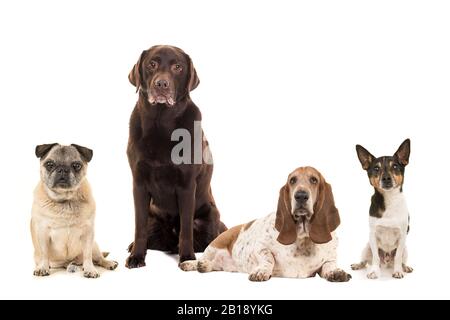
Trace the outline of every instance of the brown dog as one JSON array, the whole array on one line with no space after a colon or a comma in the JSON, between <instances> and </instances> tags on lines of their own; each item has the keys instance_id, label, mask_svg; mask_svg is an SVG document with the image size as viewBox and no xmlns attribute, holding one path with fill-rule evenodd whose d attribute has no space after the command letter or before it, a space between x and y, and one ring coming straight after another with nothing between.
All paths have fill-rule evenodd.
<instances>
[{"instance_id":1,"label":"brown dog","mask_svg":"<svg viewBox=\"0 0 450 320\"><path fill-rule=\"evenodd\" d=\"M208 144L199 125L201 113L188 94L199 85L199 80L190 57L179 48L168 46L155 46L143 52L129 75L129 79L139 93L139 99L131 116L128 148L127 153L133 177L133 190L135 209L135 242L128 248L131 253L126 262L128 268L145 267L145 258L147 249L175 252L179 252L180 262L195 259L194 252L204 251L208 244L227 228L220 220L220 215L213 198L210 186L213 167L209 160ZM174 159L174 150L178 150L179 142L174 140L174 133L180 130L194 138L200 136L200 152L191 152L187 149L176 154L181 155L182 161L178 158ZM195 142L187 142L187 147L195 146Z\"/></svg>"}]
</instances>

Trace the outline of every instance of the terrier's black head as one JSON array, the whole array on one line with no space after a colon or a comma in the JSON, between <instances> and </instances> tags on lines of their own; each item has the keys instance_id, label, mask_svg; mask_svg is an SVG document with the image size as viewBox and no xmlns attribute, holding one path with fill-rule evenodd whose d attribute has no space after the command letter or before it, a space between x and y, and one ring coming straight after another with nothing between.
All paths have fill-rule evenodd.
<instances>
[{"instance_id":1,"label":"terrier's black head","mask_svg":"<svg viewBox=\"0 0 450 320\"><path fill-rule=\"evenodd\" d=\"M393 156L386 156L375 158L370 152L360 145L356 146L357 154L363 168L363 169L367 171L371 185L376 189L380 191L386 191L398 188L402 191L404 179L405 168L409 162L410 148L410 140L406 139L400 146Z\"/></svg>"}]
</instances>

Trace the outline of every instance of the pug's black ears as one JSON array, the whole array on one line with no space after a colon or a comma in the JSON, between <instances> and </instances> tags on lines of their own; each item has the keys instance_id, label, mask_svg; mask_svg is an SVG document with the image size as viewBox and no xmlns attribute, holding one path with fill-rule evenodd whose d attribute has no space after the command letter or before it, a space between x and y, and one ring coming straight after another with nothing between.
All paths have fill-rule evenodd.
<instances>
[{"instance_id":1,"label":"pug's black ears","mask_svg":"<svg viewBox=\"0 0 450 320\"><path fill-rule=\"evenodd\" d=\"M57 143L52 143L50 144L45 144L39 145L35 147L35 154L37 158L41 158L41 159L46 156L51 149L55 146L59 144Z\"/></svg>"},{"instance_id":2,"label":"pug's black ears","mask_svg":"<svg viewBox=\"0 0 450 320\"><path fill-rule=\"evenodd\" d=\"M76 144L71 144L71 146L72 146L77 149L77 150L80 154L82 158L85 162L89 162L92 160L93 154L93 150L90 149Z\"/></svg>"}]
</instances>

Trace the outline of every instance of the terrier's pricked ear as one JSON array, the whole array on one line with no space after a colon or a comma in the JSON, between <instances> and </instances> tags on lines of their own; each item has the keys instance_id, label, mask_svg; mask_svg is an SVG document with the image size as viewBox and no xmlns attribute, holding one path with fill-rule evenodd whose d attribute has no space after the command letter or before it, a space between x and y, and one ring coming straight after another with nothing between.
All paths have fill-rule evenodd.
<instances>
[{"instance_id":1,"label":"terrier's pricked ear","mask_svg":"<svg viewBox=\"0 0 450 320\"><path fill-rule=\"evenodd\" d=\"M363 169L367 171L370 166L370 165L375 158L370 152L360 145L356 145L356 150L358 157Z\"/></svg>"},{"instance_id":2,"label":"terrier's pricked ear","mask_svg":"<svg viewBox=\"0 0 450 320\"><path fill-rule=\"evenodd\" d=\"M76 144L71 144L71 146L75 147L80 154L82 158L85 162L89 162L92 160L93 154L93 150L90 149Z\"/></svg>"},{"instance_id":3,"label":"terrier's pricked ear","mask_svg":"<svg viewBox=\"0 0 450 320\"><path fill-rule=\"evenodd\" d=\"M404 166L408 165L409 161L410 151L410 139L406 139L400 146L394 155L399 161L401 165L402 164Z\"/></svg>"},{"instance_id":4,"label":"terrier's pricked ear","mask_svg":"<svg viewBox=\"0 0 450 320\"><path fill-rule=\"evenodd\" d=\"M144 50L141 54L138 60L134 66L133 67L128 76L128 78L131 84L133 84L136 88L136 92L138 92L140 87L141 87L142 82L141 67L142 62L147 54L147 50Z\"/></svg>"},{"instance_id":5,"label":"terrier's pricked ear","mask_svg":"<svg viewBox=\"0 0 450 320\"><path fill-rule=\"evenodd\" d=\"M50 144L45 144L39 145L35 147L35 154L37 158L41 158L41 159L46 156L51 149L55 146L59 144L57 143L52 143Z\"/></svg>"}]
</instances>

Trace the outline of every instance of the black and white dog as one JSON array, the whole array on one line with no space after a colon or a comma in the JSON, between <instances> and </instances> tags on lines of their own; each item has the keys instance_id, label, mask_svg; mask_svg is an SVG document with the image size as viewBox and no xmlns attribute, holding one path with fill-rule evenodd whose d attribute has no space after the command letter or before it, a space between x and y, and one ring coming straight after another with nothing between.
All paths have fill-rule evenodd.
<instances>
[{"instance_id":1,"label":"black and white dog","mask_svg":"<svg viewBox=\"0 0 450 320\"><path fill-rule=\"evenodd\" d=\"M399 279L403 278L404 272L410 273L414 270L406 265L407 256L406 241L406 237L409 231L409 214L405 199L403 192L403 187L405 168L409 162L410 148L410 140L406 139L401 145L397 151L393 156L387 156L376 158L368 151L360 145L356 146L357 155L362 165L363 169L367 171L370 183L374 187L375 192L371 200L369 223L370 227L369 243L364 250L362 256L362 261L351 266L353 270L357 270L365 268L367 264L371 264L367 277L374 280L380 276L380 264L386 267L393 267L393 272L392 276Z\"/></svg>"}]
</instances>

